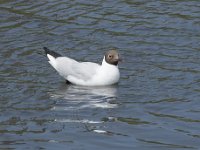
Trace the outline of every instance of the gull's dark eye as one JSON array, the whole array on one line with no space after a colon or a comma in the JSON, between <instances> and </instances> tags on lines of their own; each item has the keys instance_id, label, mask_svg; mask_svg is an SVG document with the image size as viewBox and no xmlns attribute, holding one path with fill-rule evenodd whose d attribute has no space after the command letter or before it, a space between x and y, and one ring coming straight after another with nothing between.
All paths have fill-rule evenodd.
<instances>
[{"instance_id":1,"label":"gull's dark eye","mask_svg":"<svg viewBox=\"0 0 200 150\"><path fill-rule=\"evenodd\" d=\"M109 58L112 58L112 55L108 55Z\"/></svg>"}]
</instances>

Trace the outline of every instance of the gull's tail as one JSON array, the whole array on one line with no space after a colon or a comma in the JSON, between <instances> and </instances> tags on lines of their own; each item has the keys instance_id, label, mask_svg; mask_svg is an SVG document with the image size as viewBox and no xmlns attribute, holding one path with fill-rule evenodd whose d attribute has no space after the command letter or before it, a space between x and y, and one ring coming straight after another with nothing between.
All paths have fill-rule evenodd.
<instances>
[{"instance_id":1,"label":"gull's tail","mask_svg":"<svg viewBox=\"0 0 200 150\"><path fill-rule=\"evenodd\" d=\"M46 55L47 55L48 58L48 54L54 57L54 58L61 57L63 56L61 55L60 54L50 50L46 47L43 47L44 50Z\"/></svg>"},{"instance_id":2,"label":"gull's tail","mask_svg":"<svg viewBox=\"0 0 200 150\"><path fill-rule=\"evenodd\" d=\"M50 50L46 47L43 47L44 50L49 60L48 62L57 70L56 67L57 69L56 65L57 67L57 63L56 58L61 57L63 57L61 55L55 52Z\"/></svg>"}]
</instances>

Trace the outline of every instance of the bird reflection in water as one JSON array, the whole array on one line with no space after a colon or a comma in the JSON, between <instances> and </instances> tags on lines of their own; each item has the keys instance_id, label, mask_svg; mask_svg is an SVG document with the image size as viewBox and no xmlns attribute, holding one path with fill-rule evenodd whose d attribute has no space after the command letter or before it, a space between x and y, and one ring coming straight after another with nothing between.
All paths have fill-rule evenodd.
<instances>
[{"instance_id":1,"label":"bird reflection in water","mask_svg":"<svg viewBox=\"0 0 200 150\"><path fill-rule=\"evenodd\" d=\"M59 114L55 116L55 121L57 122L74 123L83 123L87 130L89 130L90 126L89 124L93 124L94 130L96 129L96 125L95 127L94 124L100 124L104 122L100 116L98 116L102 111L102 109L113 109L118 107L117 98L117 92L118 86L116 85L101 87L87 87L71 85L64 85L64 84L60 86L60 87L57 91L53 92L50 93L52 100L53 98L56 102L56 103L52 109L54 112ZM62 111L65 115L59 115L60 113L58 113ZM108 111L111 112L113 111Z\"/></svg>"},{"instance_id":2,"label":"bird reflection in water","mask_svg":"<svg viewBox=\"0 0 200 150\"><path fill-rule=\"evenodd\" d=\"M58 106L55 106L54 109L61 109L60 107L61 107L66 110L69 109L81 109L89 107L90 108L116 108L117 106L117 85L97 87L87 87L83 86L67 85L62 84L60 88L56 91L51 93L50 94L53 99L58 99ZM59 103L63 105L59 106Z\"/></svg>"}]
</instances>

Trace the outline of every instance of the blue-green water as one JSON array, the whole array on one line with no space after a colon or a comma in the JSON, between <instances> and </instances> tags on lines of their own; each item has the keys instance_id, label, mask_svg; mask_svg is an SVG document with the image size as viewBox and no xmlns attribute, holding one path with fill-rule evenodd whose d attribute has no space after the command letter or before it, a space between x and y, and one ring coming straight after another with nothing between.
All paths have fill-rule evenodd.
<instances>
[{"instance_id":1,"label":"blue-green water","mask_svg":"<svg viewBox=\"0 0 200 150\"><path fill-rule=\"evenodd\" d=\"M62 0L37 0L33 1L19 0L0 0L0 83L0 149L45 149L56 150L61 149L86 150L91 149L102 150L106 149L111 150L133 149L140 150L165 150L200 149L200 1L196 0L187 1L171 0L160 0L156 1L142 0L121 0L111 1L99 0L95 1L81 0L70 1ZM114 86L94 88L66 85L64 81L48 63L42 49L43 45L53 50L81 61L92 61L100 63L106 50L113 47L118 49L123 58L123 62L119 66L121 73L120 83Z\"/></svg>"}]
</instances>

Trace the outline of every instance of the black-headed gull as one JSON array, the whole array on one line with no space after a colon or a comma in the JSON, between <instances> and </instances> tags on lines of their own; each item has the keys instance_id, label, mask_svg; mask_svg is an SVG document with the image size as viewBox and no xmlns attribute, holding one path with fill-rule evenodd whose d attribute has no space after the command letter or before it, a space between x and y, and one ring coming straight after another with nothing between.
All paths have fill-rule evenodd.
<instances>
[{"instance_id":1,"label":"black-headed gull","mask_svg":"<svg viewBox=\"0 0 200 150\"><path fill-rule=\"evenodd\" d=\"M48 49L48 48L44 47L45 52L49 60L48 62L53 66L60 75L66 79L66 81L76 85L89 86L101 86L110 85L114 84L118 82L120 77L120 73L118 68L119 56L116 50L110 50L106 53L104 57L101 65L97 64L98 63L86 62L79 62L75 60L68 57L65 57L55 52Z\"/></svg>"}]
</instances>

